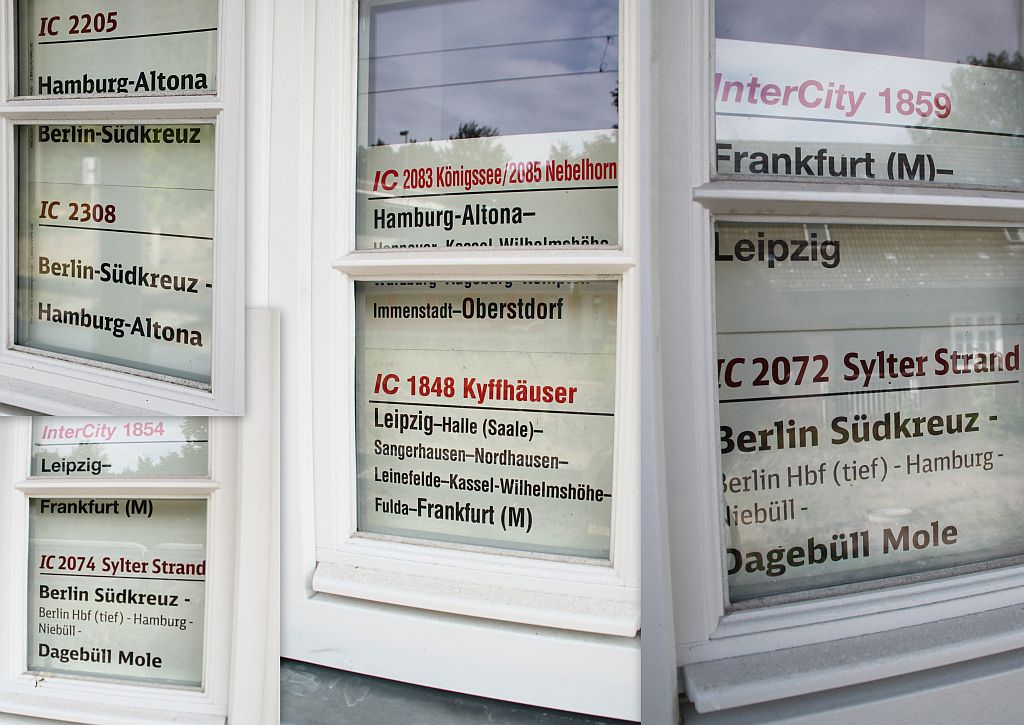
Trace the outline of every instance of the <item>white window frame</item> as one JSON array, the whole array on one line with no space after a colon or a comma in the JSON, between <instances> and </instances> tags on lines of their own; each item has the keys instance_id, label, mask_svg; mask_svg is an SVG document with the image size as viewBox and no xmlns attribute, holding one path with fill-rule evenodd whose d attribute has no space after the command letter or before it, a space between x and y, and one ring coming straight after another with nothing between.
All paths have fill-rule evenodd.
<instances>
[{"instance_id":1,"label":"white window frame","mask_svg":"<svg viewBox=\"0 0 1024 725\"><path fill-rule=\"evenodd\" d=\"M712 235L714 221L732 221L1021 226L1024 222L1024 197L1013 191L818 183L713 177L714 109L711 99L714 39L713 0L698 0L686 9L667 3L659 6L655 46L665 54L665 68L686 69L657 79L661 146L666 160L659 171L663 197L655 212L654 276L662 295L651 311L660 339L663 371L687 370L688 376L662 374L653 382L653 398L678 401L674 406L662 405L654 429L664 448L663 464L651 486L652 496L666 504L665 524L674 617L661 627L674 634L676 662L682 669L681 684L699 713L752 705L915 672L1024 647L1024 619L1018 610L1024 599L1024 567L1018 564L1001 568L969 567L968 573L929 580L895 578L893 586L877 589L852 585L833 588L822 598L776 597L730 609L725 571L725 528L722 522L723 499L719 456ZM652 621L657 621L658 606L652 603ZM691 204L665 201L691 197ZM688 311L666 316L662 310Z\"/></svg>"},{"instance_id":2,"label":"white window frame","mask_svg":"<svg viewBox=\"0 0 1024 725\"><path fill-rule=\"evenodd\" d=\"M219 10L217 90L214 94L173 95L169 94L111 98L91 97L41 98L15 97L15 43L5 43L0 59L0 207L0 296L0 402L53 415L240 415L244 413L244 284L245 280L244 175L244 0L220 0ZM210 390L179 380L87 360L13 348L15 326L16 234L14 211L17 207L15 127L22 124L44 123L81 124L112 122L166 123L206 123L215 125L214 279L212 306L212 365ZM0 5L0 30L6 40L16 38L14 0L1 0Z\"/></svg>"},{"instance_id":3,"label":"white window frame","mask_svg":"<svg viewBox=\"0 0 1024 725\"><path fill-rule=\"evenodd\" d=\"M620 0L620 156L619 219L622 249L585 251L545 250L374 251L354 249L355 162L358 19L355 0L341 3L317 1L304 21L315 28L314 50L293 59L292 77L313 77L300 147L309 157L309 197L310 277L298 283L309 290L307 324L298 337L308 340L303 397L295 423L299 478L285 500L304 501L285 511L284 655L393 679L558 708L632 719L639 718L639 367L639 280L636 263L640 194L636 150L639 144L636 79L643 71L636 35L638 4ZM358 280L450 280L618 279L613 534L611 564L410 540L395 542L354 536L356 488L353 415L355 386L354 284ZM429 662L407 657L401 643L414 639L430 652Z\"/></svg>"},{"instance_id":4,"label":"white window frame","mask_svg":"<svg viewBox=\"0 0 1024 725\"><path fill-rule=\"evenodd\" d=\"M123 478L117 477L30 477L32 418L0 418L0 544L0 577L8 584L0 601L0 720L17 722L22 718L49 718L69 723L142 725L184 723L195 725L226 725L230 722L272 725L279 722L279 513L279 408L277 395L279 336L275 315L262 311L248 314L249 337L261 352L250 357L251 411L245 418L209 418L209 475L186 477ZM207 499L207 575L203 687L199 690L47 674L43 678L27 670L27 638L29 496L201 498Z\"/></svg>"},{"instance_id":5,"label":"white window frame","mask_svg":"<svg viewBox=\"0 0 1024 725\"><path fill-rule=\"evenodd\" d=\"M30 476L30 455L32 448L32 418L2 420L0 443L4 464L5 555L0 562L4 580L10 583L8 597L0 604L6 624L0 633L0 697L0 711L26 716L56 717L73 722L110 722L113 715L152 718L146 722L169 722L175 713L190 713L197 723L223 723L227 712L230 678L230 654L235 593L231 573L238 554L235 548L235 513L238 491L237 463L230 454L238 447L237 428L230 419L210 419L209 475L182 478L38 477ZM207 559L210 571L206 583L203 656L203 686L197 690L48 674L42 676L27 669L29 499L43 497L148 497L164 499L202 499L207 501ZM82 704L88 702L93 713L85 716Z\"/></svg>"},{"instance_id":6,"label":"white window frame","mask_svg":"<svg viewBox=\"0 0 1024 725\"><path fill-rule=\"evenodd\" d=\"M339 90L340 125L316 146L333 149L324 155L328 162L314 171L324 182L319 187L339 190L329 207L314 209L314 220L324 220L319 234L314 226L314 259L330 260L319 279L325 304L314 307L327 313L312 323L327 333L330 349L317 376L326 404L314 408L314 429L320 433L321 450L336 452L317 474L317 568L312 585L318 591L481 617L631 637L639 627L638 455L636 390L639 312L634 257L627 196L635 184L625 163L620 180L622 249L603 251L527 250L387 251L355 250L354 241L356 78L356 42L337 46L350 51L332 66L344 71L330 86ZM604 279L619 280L616 356L616 394L614 486L610 566L455 546L431 546L427 540L400 542L356 537L356 459L352 413L355 409L354 282L374 280L425 280L505 280ZM628 158L628 125L620 133L620 159ZM357 38L357 27L352 24L341 37Z\"/></svg>"}]
</instances>

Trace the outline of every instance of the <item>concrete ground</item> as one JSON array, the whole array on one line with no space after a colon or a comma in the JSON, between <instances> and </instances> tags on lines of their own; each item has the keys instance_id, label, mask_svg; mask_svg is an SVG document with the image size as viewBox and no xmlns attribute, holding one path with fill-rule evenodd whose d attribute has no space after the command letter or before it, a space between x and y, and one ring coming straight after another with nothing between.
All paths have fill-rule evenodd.
<instances>
[{"instance_id":1,"label":"concrete ground","mask_svg":"<svg viewBox=\"0 0 1024 725\"><path fill-rule=\"evenodd\" d=\"M627 725L626 721L592 717L470 696L336 670L293 660L281 660L281 724L286 725L474 725L481 723L500 725Z\"/></svg>"}]
</instances>

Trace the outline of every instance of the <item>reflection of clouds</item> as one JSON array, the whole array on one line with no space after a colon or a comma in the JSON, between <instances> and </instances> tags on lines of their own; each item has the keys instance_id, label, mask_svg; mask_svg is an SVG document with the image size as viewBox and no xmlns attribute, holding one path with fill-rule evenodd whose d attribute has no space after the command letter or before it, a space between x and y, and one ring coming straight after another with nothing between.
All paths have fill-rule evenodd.
<instances>
[{"instance_id":1,"label":"reflection of clouds","mask_svg":"<svg viewBox=\"0 0 1024 725\"><path fill-rule=\"evenodd\" d=\"M719 0L716 4L716 37L753 40L950 61L964 60L968 55L983 56L989 51L1021 48L1018 36L1019 14L1016 3L1009 0L981 0L969 3L952 0L919 0L903 3L893 3L888 0L865 0L855 3L822 3L817 0L777 0L770 5L743 0Z\"/></svg>"},{"instance_id":2,"label":"reflection of clouds","mask_svg":"<svg viewBox=\"0 0 1024 725\"><path fill-rule=\"evenodd\" d=\"M369 140L398 141L397 131L410 129L410 138L421 140L445 138L454 133L460 122L472 120L499 127L503 133L525 133L555 130L611 127L618 119L609 94L617 82L617 4L606 0L578 0L574 2L510 4L489 0L382 8L371 11L373 39L364 38L361 53L366 57L369 43L376 58L370 71L370 104L372 117ZM459 86L454 84L499 79L597 71L602 65L607 71L599 74ZM375 90L444 86L396 93L380 93ZM478 48L488 44L502 47Z\"/></svg>"}]
</instances>

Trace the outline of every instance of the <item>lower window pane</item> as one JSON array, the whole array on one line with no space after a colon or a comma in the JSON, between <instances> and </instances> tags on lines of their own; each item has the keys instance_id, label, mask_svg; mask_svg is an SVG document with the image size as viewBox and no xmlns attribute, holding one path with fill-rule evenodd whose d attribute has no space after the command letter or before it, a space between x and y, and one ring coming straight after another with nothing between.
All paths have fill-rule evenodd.
<instances>
[{"instance_id":1,"label":"lower window pane","mask_svg":"<svg viewBox=\"0 0 1024 725\"><path fill-rule=\"evenodd\" d=\"M189 381L206 388L211 381L214 195L214 127L210 124L182 125L114 124L101 126L24 126L19 128L17 325L15 343L25 347L146 373Z\"/></svg>"},{"instance_id":2,"label":"lower window pane","mask_svg":"<svg viewBox=\"0 0 1024 725\"><path fill-rule=\"evenodd\" d=\"M359 531L434 541L489 546L539 553L609 558L611 534L617 281L538 282L363 282L356 285L356 425Z\"/></svg>"},{"instance_id":3,"label":"lower window pane","mask_svg":"<svg viewBox=\"0 0 1024 725\"><path fill-rule=\"evenodd\" d=\"M1020 351L1024 305L1024 247L1020 229L779 223L718 223L715 240L721 449L729 579L732 600L974 564L1024 553L1024 489L1018 472L1024 464Z\"/></svg>"},{"instance_id":4,"label":"lower window pane","mask_svg":"<svg viewBox=\"0 0 1024 725\"><path fill-rule=\"evenodd\" d=\"M32 498L30 504L28 627L28 671L197 688L202 687L206 565L207 500L47 498Z\"/></svg>"}]
</instances>

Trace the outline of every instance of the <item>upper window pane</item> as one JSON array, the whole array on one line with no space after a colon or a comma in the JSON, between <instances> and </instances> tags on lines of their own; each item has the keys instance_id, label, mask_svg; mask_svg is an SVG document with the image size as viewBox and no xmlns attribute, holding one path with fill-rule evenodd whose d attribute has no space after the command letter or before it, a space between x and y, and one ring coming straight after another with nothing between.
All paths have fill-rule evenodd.
<instances>
[{"instance_id":1,"label":"upper window pane","mask_svg":"<svg viewBox=\"0 0 1024 725\"><path fill-rule=\"evenodd\" d=\"M17 93L22 96L39 95L57 96L174 93L212 93L216 88L218 0L181 0L171 3L160 0L134 0L129 3L70 4L61 0L19 0L17 4L18 45Z\"/></svg>"},{"instance_id":2,"label":"upper window pane","mask_svg":"<svg viewBox=\"0 0 1024 725\"><path fill-rule=\"evenodd\" d=\"M716 109L717 143L714 162L715 173L789 178L1022 187L1024 180L1024 89L1020 36L1021 8L1017 0L982 0L976 3L873 0L851 3L786 0L769 4L740 0L718 0L716 7L716 70L713 89Z\"/></svg>"},{"instance_id":3,"label":"upper window pane","mask_svg":"<svg viewBox=\"0 0 1024 725\"><path fill-rule=\"evenodd\" d=\"M445 248L464 246L618 246L617 210L618 148L618 6L616 0L575 0L571 2L460 0L453 2L365 2L360 9L360 32L357 215L357 249L402 247Z\"/></svg>"},{"instance_id":4,"label":"upper window pane","mask_svg":"<svg viewBox=\"0 0 1024 725\"><path fill-rule=\"evenodd\" d=\"M98 477L128 477L207 476L209 472L209 425L206 417L177 417L148 419L39 417L33 419L31 475L43 477L81 478Z\"/></svg>"}]
</instances>

